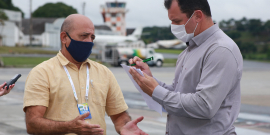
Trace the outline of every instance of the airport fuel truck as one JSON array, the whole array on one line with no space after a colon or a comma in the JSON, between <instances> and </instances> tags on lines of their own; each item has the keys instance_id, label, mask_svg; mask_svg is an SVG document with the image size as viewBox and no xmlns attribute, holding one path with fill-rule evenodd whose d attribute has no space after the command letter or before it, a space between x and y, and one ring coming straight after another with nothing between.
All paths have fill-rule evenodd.
<instances>
[{"instance_id":1,"label":"airport fuel truck","mask_svg":"<svg viewBox=\"0 0 270 135\"><path fill-rule=\"evenodd\" d=\"M119 66L122 64L124 64L129 65L129 64L128 60L136 56L142 59L144 59L152 57L155 59L146 63L150 66L155 66L160 67L163 65L164 59L163 55L154 51L154 49L150 48L125 48L117 47L113 47L111 48L106 48L105 51L101 51L103 52L102 57L102 61L108 63L109 63L114 66Z\"/></svg>"}]
</instances>

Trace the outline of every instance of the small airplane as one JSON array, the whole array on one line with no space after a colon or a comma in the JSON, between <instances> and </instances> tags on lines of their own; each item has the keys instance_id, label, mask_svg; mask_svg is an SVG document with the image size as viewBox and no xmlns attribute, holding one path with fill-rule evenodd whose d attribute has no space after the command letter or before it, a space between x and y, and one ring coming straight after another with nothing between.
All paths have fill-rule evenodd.
<instances>
[{"instance_id":1,"label":"small airplane","mask_svg":"<svg viewBox=\"0 0 270 135\"><path fill-rule=\"evenodd\" d=\"M96 37L94 41L96 43L106 43L110 44L124 42L134 42L140 40L142 34L143 28L141 27L137 27L139 28L136 28L134 32L130 35L126 36L118 35L105 35L101 34L103 35L96 34Z\"/></svg>"}]
</instances>

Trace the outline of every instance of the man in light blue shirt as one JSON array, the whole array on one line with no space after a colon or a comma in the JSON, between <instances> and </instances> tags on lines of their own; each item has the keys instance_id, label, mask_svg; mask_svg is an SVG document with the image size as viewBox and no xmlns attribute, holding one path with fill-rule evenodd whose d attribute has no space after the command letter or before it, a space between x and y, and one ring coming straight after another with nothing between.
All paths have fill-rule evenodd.
<instances>
[{"instance_id":1,"label":"man in light blue shirt","mask_svg":"<svg viewBox=\"0 0 270 135\"><path fill-rule=\"evenodd\" d=\"M207 0L166 0L165 5L168 10L168 14L169 18L172 22L171 28L174 35L179 39L187 43L188 47L180 54L176 65L175 76L172 84L168 85L154 78L147 64L143 63L138 57L128 60L131 64L136 63L136 68L140 68L144 73L145 78L138 74L134 69L130 68L130 72L134 79L145 93L152 97L156 101L161 104L168 113L166 131L166 135L236 135L233 124L239 114L241 101L240 96L240 82L242 74L243 62L242 56L238 47L232 39L230 38L212 21L210 7Z\"/></svg>"}]
</instances>

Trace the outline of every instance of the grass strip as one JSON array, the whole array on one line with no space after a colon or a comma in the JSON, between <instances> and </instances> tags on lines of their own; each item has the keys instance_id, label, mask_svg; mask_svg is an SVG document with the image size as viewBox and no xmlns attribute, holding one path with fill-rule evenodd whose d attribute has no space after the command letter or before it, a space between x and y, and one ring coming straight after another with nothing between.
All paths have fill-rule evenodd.
<instances>
[{"instance_id":1,"label":"grass strip","mask_svg":"<svg viewBox=\"0 0 270 135\"><path fill-rule=\"evenodd\" d=\"M45 61L51 59L48 57L3 57L1 58L4 63L4 66L7 67L21 67L19 68L25 67L29 68L34 67L39 64ZM164 66L175 66L177 61L177 59L165 59L164 62ZM102 63L103 65L108 66L108 64L104 63ZM91 59L94 61L95 61L95 59Z\"/></svg>"},{"instance_id":2,"label":"grass strip","mask_svg":"<svg viewBox=\"0 0 270 135\"><path fill-rule=\"evenodd\" d=\"M7 67L33 67L51 58L43 57L2 57L3 63L4 61L4 66Z\"/></svg>"},{"instance_id":3,"label":"grass strip","mask_svg":"<svg viewBox=\"0 0 270 135\"><path fill-rule=\"evenodd\" d=\"M176 64L177 60L178 59L164 59L164 63L169 63Z\"/></svg>"},{"instance_id":4,"label":"grass strip","mask_svg":"<svg viewBox=\"0 0 270 135\"><path fill-rule=\"evenodd\" d=\"M184 50L172 49L155 49L155 52L160 53L168 53L175 54L179 54Z\"/></svg>"},{"instance_id":5,"label":"grass strip","mask_svg":"<svg viewBox=\"0 0 270 135\"><path fill-rule=\"evenodd\" d=\"M14 47L0 46L0 54L57 54L58 52L59 51L54 51L42 50L38 48L32 49L34 48L22 47Z\"/></svg>"}]
</instances>

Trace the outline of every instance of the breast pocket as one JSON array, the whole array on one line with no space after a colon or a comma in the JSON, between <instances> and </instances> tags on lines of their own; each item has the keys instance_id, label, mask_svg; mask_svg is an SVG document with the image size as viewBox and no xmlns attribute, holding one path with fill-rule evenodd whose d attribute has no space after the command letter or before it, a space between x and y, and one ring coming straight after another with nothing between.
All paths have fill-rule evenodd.
<instances>
[{"instance_id":1,"label":"breast pocket","mask_svg":"<svg viewBox=\"0 0 270 135\"><path fill-rule=\"evenodd\" d=\"M107 88L106 84L94 83L93 82L93 87L91 84L92 94L92 99L95 104L102 106L106 106L106 102L108 90L108 86Z\"/></svg>"}]
</instances>

